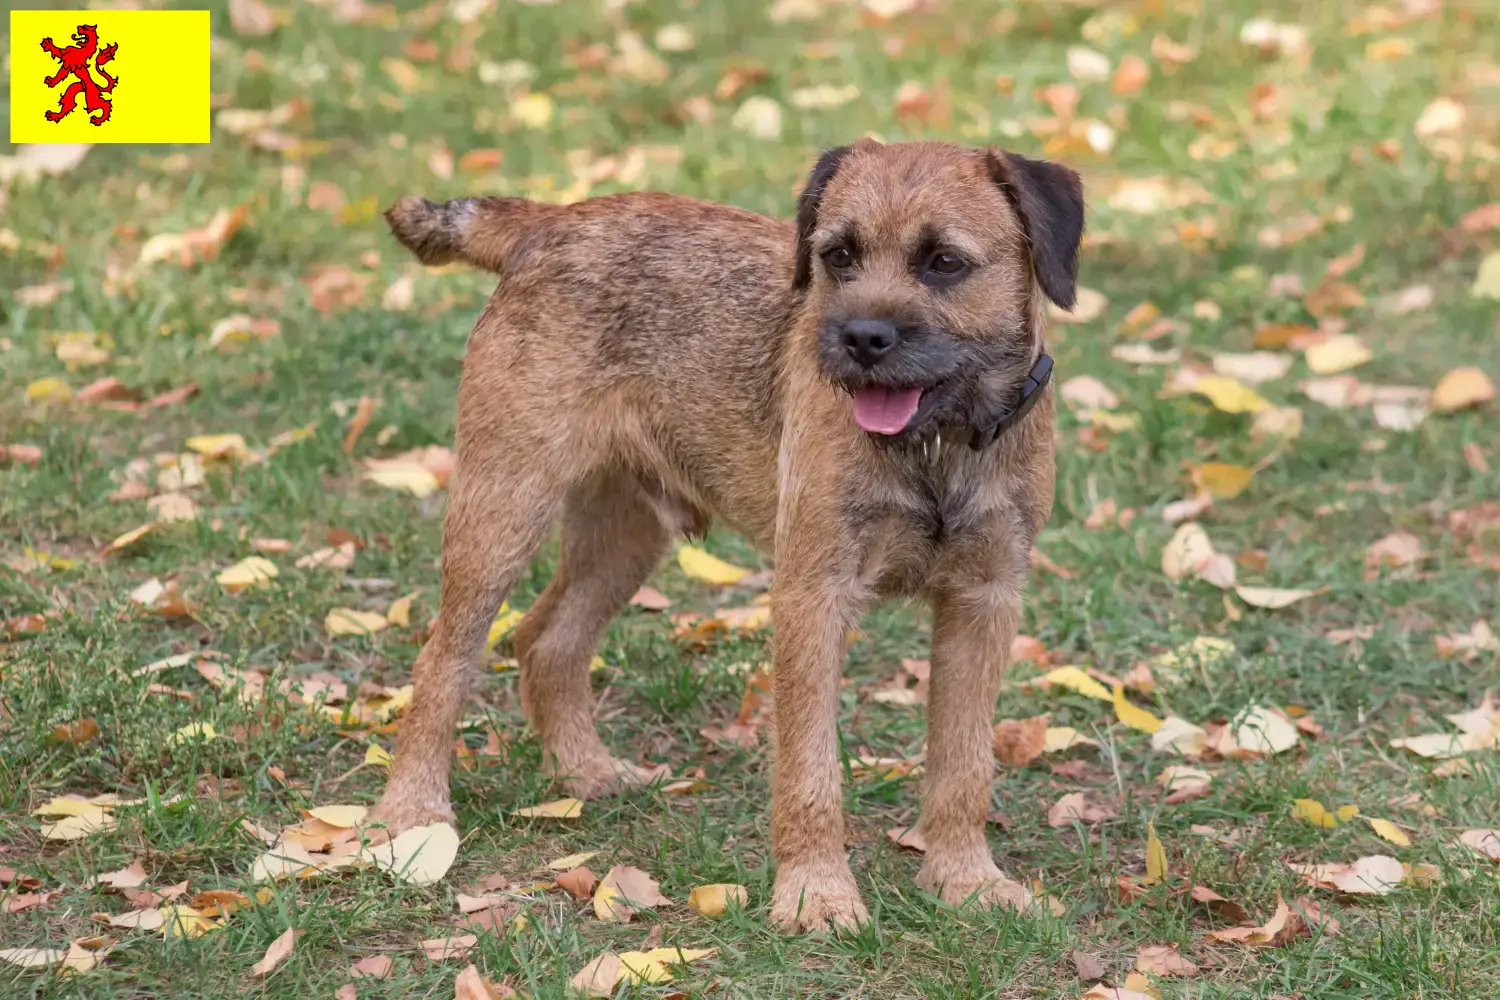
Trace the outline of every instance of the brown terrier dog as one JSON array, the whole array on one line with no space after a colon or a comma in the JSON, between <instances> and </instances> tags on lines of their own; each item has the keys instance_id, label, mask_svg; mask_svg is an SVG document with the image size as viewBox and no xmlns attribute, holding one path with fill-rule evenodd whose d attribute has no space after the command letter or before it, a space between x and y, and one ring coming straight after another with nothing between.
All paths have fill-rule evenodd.
<instances>
[{"instance_id":1,"label":"brown terrier dog","mask_svg":"<svg viewBox=\"0 0 1500 1000\"><path fill-rule=\"evenodd\" d=\"M504 275L470 336L458 399L455 467L445 525L441 606L434 632L415 665L415 698L401 731L389 784L371 819L397 829L452 818L449 796L450 739L494 613L558 518L563 542L559 570L515 631L522 700L553 774L576 796L599 795L655 776L608 753L591 721L588 663L603 632L680 534L702 534L717 515L775 559L771 603L774 625L773 920L788 931L851 925L867 917L845 851L836 727L845 634L878 596L924 595L934 611L926 773L919 827L928 847L917 883L950 902L1030 904L1028 892L997 869L987 843L994 705L1017 622L1032 541L1050 512L1053 488L1051 360L1044 352L1044 298L1071 307L1083 220L1082 184L1072 170L1008 153L927 142L888 144L865 140L824 153L810 176L793 225L729 207L658 193L628 193L559 207L510 198L466 198L444 204L404 197L386 214L395 235L427 265L462 260Z\"/></svg>"}]
</instances>

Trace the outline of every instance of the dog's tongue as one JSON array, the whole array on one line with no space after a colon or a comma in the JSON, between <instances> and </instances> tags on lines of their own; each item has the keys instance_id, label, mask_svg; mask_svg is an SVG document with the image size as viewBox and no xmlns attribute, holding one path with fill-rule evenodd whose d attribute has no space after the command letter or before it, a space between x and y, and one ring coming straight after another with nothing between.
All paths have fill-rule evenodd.
<instances>
[{"instance_id":1,"label":"dog's tongue","mask_svg":"<svg viewBox=\"0 0 1500 1000\"><path fill-rule=\"evenodd\" d=\"M891 435L898 433L905 428L918 408L922 393L922 388L894 389L883 387L871 387L857 390L854 395L854 414L857 424L863 429L870 432Z\"/></svg>"}]
</instances>

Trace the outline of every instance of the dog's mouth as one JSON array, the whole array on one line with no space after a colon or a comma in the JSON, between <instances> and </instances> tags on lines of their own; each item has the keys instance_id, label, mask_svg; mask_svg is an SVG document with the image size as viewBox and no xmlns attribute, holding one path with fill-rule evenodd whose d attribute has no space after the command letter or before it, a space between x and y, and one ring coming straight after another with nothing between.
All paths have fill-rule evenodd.
<instances>
[{"instance_id":1,"label":"dog's mouth","mask_svg":"<svg viewBox=\"0 0 1500 1000\"><path fill-rule=\"evenodd\" d=\"M920 405L924 392L923 387L894 387L876 385L855 390L853 394L853 405L855 421L862 429L871 433L890 435L898 434L910 424Z\"/></svg>"}]
</instances>

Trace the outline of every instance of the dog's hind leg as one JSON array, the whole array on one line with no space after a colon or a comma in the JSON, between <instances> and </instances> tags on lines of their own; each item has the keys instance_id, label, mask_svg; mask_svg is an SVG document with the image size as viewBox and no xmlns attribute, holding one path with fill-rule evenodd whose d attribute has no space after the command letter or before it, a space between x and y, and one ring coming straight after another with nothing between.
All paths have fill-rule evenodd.
<instances>
[{"instance_id":1,"label":"dog's hind leg","mask_svg":"<svg viewBox=\"0 0 1500 1000\"><path fill-rule=\"evenodd\" d=\"M656 772L613 758L598 736L592 719L589 665L605 629L653 570L670 543L670 532L631 472L613 470L594 473L570 492L563 514L561 563L552 581L518 626L514 642L520 665L521 697L528 719L543 742L546 772L559 779L570 794L587 799L651 780Z\"/></svg>"},{"instance_id":2,"label":"dog's hind leg","mask_svg":"<svg viewBox=\"0 0 1500 1000\"><path fill-rule=\"evenodd\" d=\"M469 689L471 668L482 649L496 611L547 534L576 475L578 457L542 434L527 434L523 416L495 404L495 396L481 379L466 376L460 395L456 464L444 529L442 587L438 620L414 667L414 696L409 713L401 722L389 782L370 820L385 823L394 831L453 818L448 790L454 729ZM503 433L496 424L512 428Z\"/></svg>"}]
</instances>

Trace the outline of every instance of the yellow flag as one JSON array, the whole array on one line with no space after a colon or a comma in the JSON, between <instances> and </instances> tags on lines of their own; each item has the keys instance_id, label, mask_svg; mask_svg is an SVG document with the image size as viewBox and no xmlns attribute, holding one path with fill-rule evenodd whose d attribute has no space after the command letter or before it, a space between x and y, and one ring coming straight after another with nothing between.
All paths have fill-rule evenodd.
<instances>
[{"instance_id":1,"label":"yellow flag","mask_svg":"<svg viewBox=\"0 0 1500 1000\"><path fill-rule=\"evenodd\" d=\"M208 11L69 11L13 10L10 14L10 142L15 143L207 143L210 138L210 15Z\"/></svg>"}]
</instances>

